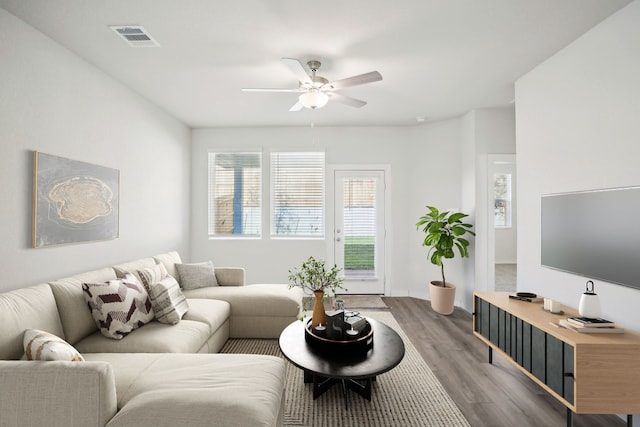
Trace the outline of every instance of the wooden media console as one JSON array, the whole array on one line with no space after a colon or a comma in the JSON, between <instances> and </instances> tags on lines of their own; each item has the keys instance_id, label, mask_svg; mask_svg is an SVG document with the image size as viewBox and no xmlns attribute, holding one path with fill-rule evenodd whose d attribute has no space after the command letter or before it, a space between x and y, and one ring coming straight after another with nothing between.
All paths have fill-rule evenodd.
<instances>
[{"instance_id":1,"label":"wooden media console","mask_svg":"<svg viewBox=\"0 0 640 427\"><path fill-rule=\"evenodd\" d=\"M632 414L640 414L640 334L629 331L620 334L580 333L558 326L558 320L573 316L579 316L578 311L562 305L563 315L542 311L542 304L510 299L508 292L475 292L474 296L473 329L475 335L489 346L489 362L492 363L493 351L498 352L567 407L567 426L571 426L573 414L627 414L627 425L632 427Z\"/></svg>"}]
</instances>

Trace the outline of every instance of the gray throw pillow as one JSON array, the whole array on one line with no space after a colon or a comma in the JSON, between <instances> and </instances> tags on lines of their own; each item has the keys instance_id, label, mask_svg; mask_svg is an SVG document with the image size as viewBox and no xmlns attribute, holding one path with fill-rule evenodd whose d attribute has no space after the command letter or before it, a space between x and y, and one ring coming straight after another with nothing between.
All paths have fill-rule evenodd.
<instances>
[{"instance_id":1,"label":"gray throw pillow","mask_svg":"<svg viewBox=\"0 0 640 427\"><path fill-rule=\"evenodd\" d=\"M188 290L214 286L218 286L212 261L206 261L208 262L185 264L175 264L180 280L180 284L183 289Z\"/></svg>"}]
</instances>

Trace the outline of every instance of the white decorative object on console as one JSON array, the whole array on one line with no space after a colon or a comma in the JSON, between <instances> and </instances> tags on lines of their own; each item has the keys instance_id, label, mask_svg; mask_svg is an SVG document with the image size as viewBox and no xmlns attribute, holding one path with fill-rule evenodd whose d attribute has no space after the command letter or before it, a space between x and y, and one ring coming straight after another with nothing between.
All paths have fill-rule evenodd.
<instances>
[{"instance_id":1,"label":"white decorative object on console","mask_svg":"<svg viewBox=\"0 0 640 427\"><path fill-rule=\"evenodd\" d=\"M594 282L589 279L586 283L586 291L582 295L579 302L579 312L581 316L594 319L601 317L601 308L599 299L598 295L594 291Z\"/></svg>"}]
</instances>

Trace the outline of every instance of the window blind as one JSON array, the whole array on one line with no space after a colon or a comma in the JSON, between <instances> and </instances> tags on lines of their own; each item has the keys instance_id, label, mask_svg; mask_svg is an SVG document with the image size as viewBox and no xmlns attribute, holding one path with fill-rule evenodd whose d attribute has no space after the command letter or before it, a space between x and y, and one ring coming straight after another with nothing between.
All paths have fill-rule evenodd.
<instances>
[{"instance_id":1,"label":"window blind","mask_svg":"<svg viewBox=\"0 0 640 427\"><path fill-rule=\"evenodd\" d=\"M271 236L276 237L304 237L319 238L324 237L325 152L271 152Z\"/></svg>"},{"instance_id":2,"label":"window blind","mask_svg":"<svg viewBox=\"0 0 640 427\"><path fill-rule=\"evenodd\" d=\"M208 232L210 236L251 237L261 236L261 152L210 152L208 158L208 188L209 216Z\"/></svg>"}]
</instances>

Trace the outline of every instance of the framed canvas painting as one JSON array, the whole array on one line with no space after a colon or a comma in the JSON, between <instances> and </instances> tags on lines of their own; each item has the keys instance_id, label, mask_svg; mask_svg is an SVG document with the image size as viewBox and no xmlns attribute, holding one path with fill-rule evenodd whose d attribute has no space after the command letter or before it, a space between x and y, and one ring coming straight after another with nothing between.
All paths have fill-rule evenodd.
<instances>
[{"instance_id":1,"label":"framed canvas painting","mask_svg":"<svg viewBox=\"0 0 640 427\"><path fill-rule=\"evenodd\" d=\"M49 246L101 240L116 239L119 235L119 170L42 153L34 151L33 200L33 247L37 248Z\"/></svg>"}]
</instances>

